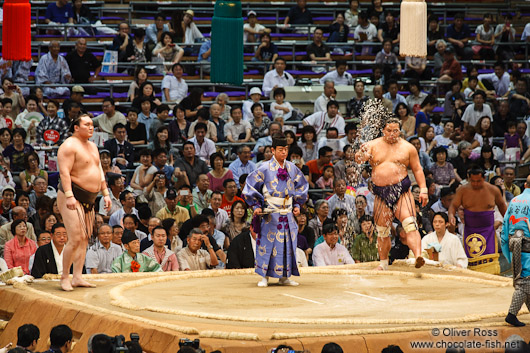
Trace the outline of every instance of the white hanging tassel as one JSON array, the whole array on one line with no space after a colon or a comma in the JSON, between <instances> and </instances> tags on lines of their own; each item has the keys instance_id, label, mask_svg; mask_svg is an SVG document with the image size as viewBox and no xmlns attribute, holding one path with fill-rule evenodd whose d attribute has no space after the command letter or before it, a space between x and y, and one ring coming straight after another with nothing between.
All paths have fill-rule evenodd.
<instances>
[{"instance_id":1,"label":"white hanging tassel","mask_svg":"<svg viewBox=\"0 0 530 353\"><path fill-rule=\"evenodd\" d=\"M403 0L401 4L400 12L400 42L399 44L401 56L426 57L427 53L427 3L423 0Z\"/></svg>"}]
</instances>

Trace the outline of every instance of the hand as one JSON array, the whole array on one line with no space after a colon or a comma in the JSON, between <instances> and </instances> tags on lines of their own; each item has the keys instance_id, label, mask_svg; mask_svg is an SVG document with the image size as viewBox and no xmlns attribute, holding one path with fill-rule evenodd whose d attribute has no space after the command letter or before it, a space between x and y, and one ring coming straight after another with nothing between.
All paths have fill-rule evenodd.
<instances>
[{"instance_id":1,"label":"hand","mask_svg":"<svg viewBox=\"0 0 530 353\"><path fill-rule=\"evenodd\" d=\"M456 226L456 220L454 216L455 215L449 214L448 217L449 218L449 222L452 226Z\"/></svg>"},{"instance_id":2,"label":"hand","mask_svg":"<svg viewBox=\"0 0 530 353\"><path fill-rule=\"evenodd\" d=\"M88 79L90 83L93 83L95 80L95 76L90 76L92 77L88 77L90 78Z\"/></svg>"},{"instance_id":3,"label":"hand","mask_svg":"<svg viewBox=\"0 0 530 353\"><path fill-rule=\"evenodd\" d=\"M419 198L420 204L421 202L422 207L425 207L427 205L428 201L428 194L424 193L420 193Z\"/></svg>"},{"instance_id":4,"label":"hand","mask_svg":"<svg viewBox=\"0 0 530 353\"><path fill-rule=\"evenodd\" d=\"M192 204L193 202L193 196L194 195L190 194L186 196L185 197L186 201L188 204Z\"/></svg>"},{"instance_id":5,"label":"hand","mask_svg":"<svg viewBox=\"0 0 530 353\"><path fill-rule=\"evenodd\" d=\"M261 215L262 211L263 212L261 208L256 208L254 211L253 216L257 216Z\"/></svg>"},{"instance_id":6,"label":"hand","mask_svg":"<svg viewBox=\"0 0 530 353\"><path fill-rule=\"evenodd\" d=\"M295 207L294 209L293 207L293 214L294 216L298 216L300 213L300 209L299 207Z\"/></svg>"},{"instance_id":7,"label":"hand","mask_svg":"<svg viewBox=\"0 0 530 353\"><path fill-rule=\"evenodd\" d=\"M458 47L463 48L464 47L464 43L461 41L457 41L457 43Z\"/></svg>"},{"instance_id":8,"label":"hand","mask_svg":"<svg viewBox=\"0 0 530 353\"><path fill-rule=\"evenodd\" d=\"M65 76L65 80L68 82L66 83L71 82L72 79L71 75L67 74Z\"/></svg>"},{"instance_id":9,"label":"hand","mask_svg":"<svg viewBox=\"0 0 530 353\"><path fill-rule=\"evenodd\" d=\"M157 98L153 101L156 105L160 105L161 103L161 101Z\"/></svg>"},{"instance_id":10,"label":"hand","mask_svg":"<svg viewBox=\"0 0 530 353\"><path fill-rule=\"evenodd\" d=\"M75 197L71 196L66 199L66 204L67 208L71 210L75 210L77 205L77 199L76 201ZM110 198L109 199L110 201Z\"/></svg>"},{"instance_id":11,"label":"hand","mask_svg":"<svg viewBox=\"0 0 530 353\"><path fill-rule=\"evenodd\" d=\"M105 196L104 197L104 206L105 210L110 211L112 204L112 202L109 195Z\"/></svg>"},{"instance_id":12,"label":"hand","mask_svg":"<svg viewBox=\"0 0 530 353\"><path fill-rule=\"evenodd\" d=\"M201 239L206 246L206 247L210 247L211 245L210 241L208 236L203 234L202 236L201 234Z\"/></svg>"},{"instance_id":13,"label":"hand","mask_svg":"<svg viewBox=\"0 0 530 353\"><path fill-rule=\"evenodd\" d=\"M20 88L17 84L16 87L15 91L20 94L22 94L22 93Z\"/></svg>"}]
</instances>

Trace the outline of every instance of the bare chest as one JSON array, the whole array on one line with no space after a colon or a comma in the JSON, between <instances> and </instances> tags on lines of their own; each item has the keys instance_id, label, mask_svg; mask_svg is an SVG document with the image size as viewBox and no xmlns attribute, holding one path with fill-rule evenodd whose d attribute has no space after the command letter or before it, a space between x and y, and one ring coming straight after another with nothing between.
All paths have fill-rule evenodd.
<instances>
[{"instance_id":1,"label":"bare chest","mask_svg":"<svg viewBox=\"0 0 530 353\"><path fill-rule=\"evenodd\" d=\"M409 162L409 156L406 150L404 150L399 144L393 145L381 144L377 144L372 146L371 153L371 162L373 166L377 166L386 163L392 163L403 166L408 166Z\"/></svg>"}]
</instances>

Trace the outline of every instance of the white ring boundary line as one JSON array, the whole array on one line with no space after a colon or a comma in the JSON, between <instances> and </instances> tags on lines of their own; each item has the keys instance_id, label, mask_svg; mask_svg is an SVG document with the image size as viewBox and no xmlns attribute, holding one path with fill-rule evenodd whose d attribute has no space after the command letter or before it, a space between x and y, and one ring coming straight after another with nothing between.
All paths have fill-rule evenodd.
<instances>
[{"instance_id":1,"label":"white ring boundary line","mask_svg":"<svg viewBox=\"0 0 530 353\"><path fill-rule=\"evenodd\" d=\"M348 291L343 291L346 293L357 295L359 296L368 298L379 301L385 301L387 300L371 296L366 295L359 293Z\"/></svg>"},{"instance_id":2,"label":"white ring boundary line","mask_svg":"<svg viewBox=\"0 0 530 353\"><path fill-rule=\"evenodd\" d=\"M282 293L282 295L294 298L317 304L324 305L324 303L308 299L292 295L288 294Z\"/></svg>"}]
</instances>

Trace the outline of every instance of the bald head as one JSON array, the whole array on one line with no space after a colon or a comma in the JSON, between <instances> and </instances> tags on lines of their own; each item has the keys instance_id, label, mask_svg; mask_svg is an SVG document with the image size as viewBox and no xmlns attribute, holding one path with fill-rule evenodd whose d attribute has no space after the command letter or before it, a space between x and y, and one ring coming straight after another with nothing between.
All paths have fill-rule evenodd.
<instances>
[{"instance_id":1,"label":"bald head","mask_svg":"<svg viewBox=\"0 0 530 353\"><path fill-rule=\"evenodd\" d=\"M12 216L13 220L24 219L25 219L27 214L25 209L24 208L20 206L17 206L12 209Z\"/></svg>"},{"instance_id":2,"label":"bald head","mask_svg":"<svg viewBox=\"0 0 530 353\"><path fill-rule=\"evenodd\" d=\"M528 176L527 177L525 184L525 188L530 188L530 175Z\"/></svg>"}]
</instances>

